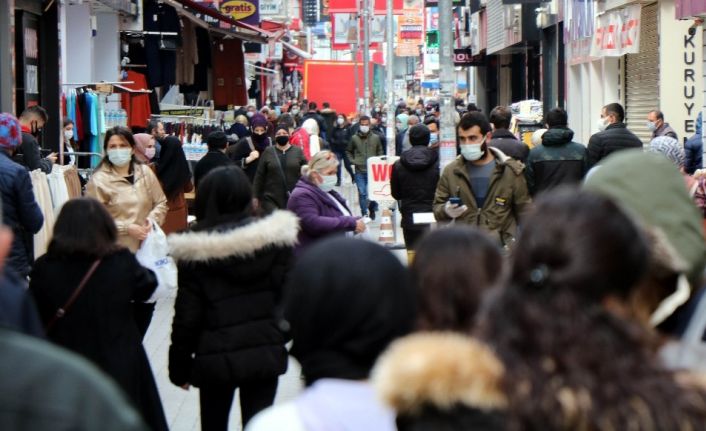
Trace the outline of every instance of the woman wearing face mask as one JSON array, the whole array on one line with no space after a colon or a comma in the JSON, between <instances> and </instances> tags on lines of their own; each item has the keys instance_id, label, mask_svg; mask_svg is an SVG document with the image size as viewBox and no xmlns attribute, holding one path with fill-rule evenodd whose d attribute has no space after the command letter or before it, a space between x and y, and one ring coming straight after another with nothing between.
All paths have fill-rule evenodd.
<instances>
[{"instance_id":1,"label":"woman wearing face mask","mask_svg":"<svg viewBox=\"0 0 706 431\"><path fill-rule=\"evenodd\" d=\"M104 151L106 155L86 186L87 195L96 199L104 205L116 223L118 231L118 243L135 253L152 228L152 223L163 224L167 211L167 200L156 176L149 167L137 161L135 155L135 141L130 131L123 127L115 127L107 131L104 141Z\"/></svg>"},{"instance_id":2,"label":"woman wearing face mask","mask_svg":"<svg viewBox=\"0 0 706 431\"><path fill-rule=\"evenodd\" d=\"M331 141L331 149L335 154L339 161L343 161L345 168L353 181L354 175L350 161L345 153L351 138L351 128L345 116L339 114L332 132ZM337 178L336 187L341 185L341 166L340 162L336 172Z\"/></svg>"},{"instance_id":3,"label":"woman wearing face mask","mask_svg":"<svg viewBox=\"0 0 706 431\"><path fill-rule=\"evenodd\" d=\"M289 141L290 137L288 129L285 125L278 125L275 134L275 146L268 147L262 154L254 180L253 190L255 198L259 200L261 210L266 214L272 213L275 209L286 209L288 198L298 181L301 166L307 163L301 148L290 145Z\"/></svg>"},{"instance_id":4,"label":"woman wearing face mask","mask_svg":"<svg viewBox=\"0 0 706 431\"><path fill-rule=\"evenodd\" d=\"M135 157L139 162L147 164L151 163L156 154L156 141L153 135L145 133L134 134L135 146Z\"/></svg>"},{"instance_id":5,"label":"woman wearing face mask","mask_svg":"<svg viewBox=\"0 0 706 431\"><path fill-rule=\"evenodd\" d=\"M301 230L299 236L298 252L317 240L336 234L346 234L361 233L366 230L366 226L362 219L353 216L351 211L342 196L333 190L336 182L336 174L339 163L334 153L330 151L321 151L313 156L308 165L301 167L302 176L291 195L287 207L299 217Z\"/></svg>"},{"instance_id":6,"label":"woman wearing face mask","mask_svg":"<svg viewBox=\"0 0 706 431\"><path fill-rule=\"evenodd\" d=\"M74 134L74 124L72 120L66 117L63 121L63 137L64 153L63 164L72 166L76 164L76 157L73 153L75 152L74 145L75 147Z\"/></svg>"},{"instance_id":7,"label":"woman wearing face mask","mask_svg":"<svg viewBox=\"0 0 706 431\"><path fill-rule=\"evenodd\" d=\"M263 115L258 113L252 116L250 123L252 132L250 136L243 138L235 145L228 148L226 154L235 164L243 169L252 183L258 168L260 158L265 149L272 146L272 141L267 135L268 119Z\"/></svg>"}]
</instances>

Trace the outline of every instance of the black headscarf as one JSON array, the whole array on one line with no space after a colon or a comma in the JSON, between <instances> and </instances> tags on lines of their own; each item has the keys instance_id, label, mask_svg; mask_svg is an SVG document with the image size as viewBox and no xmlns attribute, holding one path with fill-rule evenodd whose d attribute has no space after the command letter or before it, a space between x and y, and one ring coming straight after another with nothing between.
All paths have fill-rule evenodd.
<instances>
[{"instance_id":1,"label":"black headscarf","mask_svg":"<svg viewBox=\"0 0 706 431\"><path fill-rule=\"evenodd\" d=\"M285 292L284 307L284 316L291 326L293 340L292 355L298 359L308 385L321 378L333 378L353 380L366 379L377 358L392 340L409 332L413 327L415 316L415 296L406 270L396 257L379 245L368 241L346 238L335 238L320 242L309 249L301 256L293 270Z\"/></svg>"},{"instance_id":2,"label":"black headscarf","mask_svg":"<svg viewBox=\"0 0 706 431\"><path fill-rule=\"evenodd\" d=\"M157 176L161 183L165 194L168 199L174 198L178 193L182 191L187 183L191 179L191 175L185 155L178 138L172 136L168 136L162 141L159 160L156 164L156 170Z\"/></svg>"}]
</instances>

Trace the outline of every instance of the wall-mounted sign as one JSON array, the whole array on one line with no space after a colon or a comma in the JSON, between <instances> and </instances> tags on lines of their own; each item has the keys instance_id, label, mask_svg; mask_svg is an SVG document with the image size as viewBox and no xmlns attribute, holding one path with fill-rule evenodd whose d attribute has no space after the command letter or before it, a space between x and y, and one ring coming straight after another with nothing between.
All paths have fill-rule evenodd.
<instances>
[{"instance_id":1,"label":"wall-mounted sign","mask_svg":"<svg viewBox=\"0 0 706 431\"><path fill-rule=\"evenodd\" d=\"M259 12L261 16L284 16L284 5L283 0L259 0Z\"/></svg>"},{"instance_id":2,"label":"wall-mounted sign","mask_svg":"<svg viewBox=\"0 0 706 431\"><path fill-rule=\"evenodd\" d=\"M486 61L485 54L479 54L473 55L471 48L463 48L461 49L454 49L454 64L457 66L486 66Z\"/></svg>"},{"instance_id":3,"label":"wall-mounted sign","mask_svg":"<svg viewBox=\"0 0 706 431\"><path fill-rule=\"evenodd\" d=\"M237 21L255 25L259 25L260 20L259 13L259 0L229 0L221 4L220 9L221 12Z\"/></svg>"},{"instance_id":4,"label":"wall-mounted sign","mask_svg":"<svg viewBox=\"0 0 706 431\"><path fill-rule=\"evenodd\" d=\"M635 4L616 10L607 12L597 18L596 25L591 51L591 56L598 57L618 57L627 54L634 54L639 52L641 21L641 4Z\"/></svg>"}]
</instances>

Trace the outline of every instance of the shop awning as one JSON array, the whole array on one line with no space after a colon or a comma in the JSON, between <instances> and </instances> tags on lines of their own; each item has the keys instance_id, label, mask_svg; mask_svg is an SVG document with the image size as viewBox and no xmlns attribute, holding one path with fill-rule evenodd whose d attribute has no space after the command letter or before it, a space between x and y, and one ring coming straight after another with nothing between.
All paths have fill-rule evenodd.
<instances>
[{"instance_id":1,"label":"shop awning","mask_svg":"<svg viewBox=\"0 0 706 431\"><path fill-rule=\"evenodd\" d=\"M189 0L165 0L176 8L178 12L188 14L195 19L205 23L207 22L194 15L196 13L208 16L231 26L230 30L218 27L209 26L209 30L232 36L242 40L259 43L267 43L269 38L275 37L274 34L255 26L237 21L230 17L195 1Z\"/></svg>"}]
</instances>

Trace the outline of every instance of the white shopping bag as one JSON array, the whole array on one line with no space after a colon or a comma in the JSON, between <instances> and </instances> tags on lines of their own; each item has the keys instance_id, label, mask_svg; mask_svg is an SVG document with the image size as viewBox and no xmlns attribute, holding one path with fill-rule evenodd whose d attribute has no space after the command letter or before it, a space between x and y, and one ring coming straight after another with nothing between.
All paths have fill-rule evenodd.
<instances>
[{"instance_id":1,"label":"white shopping bag","mask_svg":"<svg viewBox=\"0 0 706 431\"><path fill-rule=\"evenodd\" d=\"M160 227L153 222L151 231L143 242L136 254L138 262L155 273L158 281L158 286L150 299L146 302L150 303L162 298L167 297L176 290L178 285L177 268L174 260L169 254L169 248L166 236Z\"/></svg>"}]
</instances>

